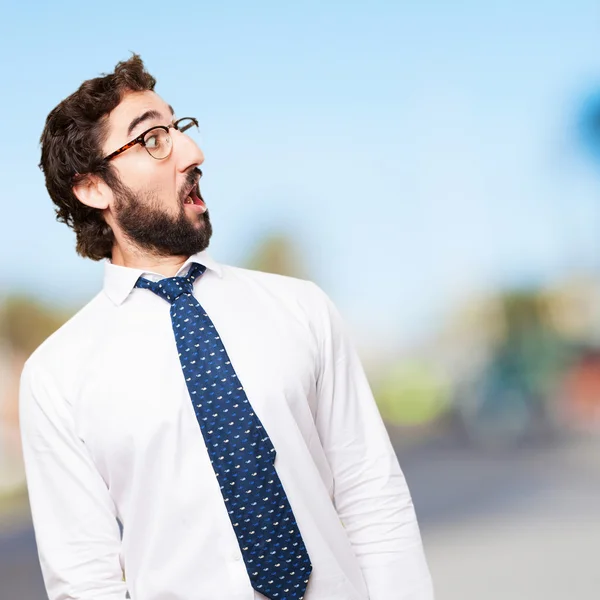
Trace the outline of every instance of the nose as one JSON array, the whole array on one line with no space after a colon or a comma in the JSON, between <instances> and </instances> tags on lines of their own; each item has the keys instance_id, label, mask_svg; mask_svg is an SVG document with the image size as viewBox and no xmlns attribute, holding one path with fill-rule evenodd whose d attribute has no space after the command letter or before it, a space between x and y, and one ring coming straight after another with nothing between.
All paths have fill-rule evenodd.
<instances>
[{"instance_id":1,"label":"nose","mask_svg":"<svg viewBox=\"0 0 600 600\"><path fill-rule=\"evenodd\" d=\"M173 137L173 150L177 163L177 169L181 172L189 171L190 168L201 165L204 161L204 155L202 151L193 139L185 133L175 130L170 130Z\"/></svg>"}]
</instances>

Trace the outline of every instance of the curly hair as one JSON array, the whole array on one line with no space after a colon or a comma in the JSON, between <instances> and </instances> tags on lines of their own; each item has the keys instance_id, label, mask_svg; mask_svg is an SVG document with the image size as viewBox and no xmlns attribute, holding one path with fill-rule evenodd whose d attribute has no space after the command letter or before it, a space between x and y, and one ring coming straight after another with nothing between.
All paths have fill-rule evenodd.
<instances>
[{"instance_id":1,"label":"curly hair","mask_svg":"<svg viewBox=\"0 0 600 600\"><path fill-rule=\"evenodd\" d=\"M73 186L82 175L91 174L99 175L110 187L118 186L119 181L110 164L104 161L101 149L107 135L107 115L118 106L126 92L154 91L155 79L146 71L139 55L133 54L131 58L116 65L114 72L83 82L79 89L61 102L49 113L40 139L41 149L40 167L44 173L47 190L56 207L56 218L73 229L76 235L76 250L79 255L96 260L110 258L114 240L113 232L105 221L100 210L86 206L78 200L73 191Z\"/></svg>"}]
</instances>

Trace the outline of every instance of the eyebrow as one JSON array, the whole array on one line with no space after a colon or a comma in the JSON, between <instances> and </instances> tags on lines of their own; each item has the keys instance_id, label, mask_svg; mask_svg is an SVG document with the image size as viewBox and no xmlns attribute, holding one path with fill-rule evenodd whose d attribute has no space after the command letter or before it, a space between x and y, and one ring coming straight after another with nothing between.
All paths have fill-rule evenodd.
<instances>
[{"instance_id":1,"label":"eyebrow","mask_svg":"<svg viewBox=\"0 0 600 600\"><path fill-rule=\"evenodd\" d=\"M130 123L127 130L128 137L138 125L145 121L153 119L162 119L162 114L155 110L148 110L141 115L133 119ZM174 109L169 105L172 115L174 115Z\"/></svg>"}]
</instances>

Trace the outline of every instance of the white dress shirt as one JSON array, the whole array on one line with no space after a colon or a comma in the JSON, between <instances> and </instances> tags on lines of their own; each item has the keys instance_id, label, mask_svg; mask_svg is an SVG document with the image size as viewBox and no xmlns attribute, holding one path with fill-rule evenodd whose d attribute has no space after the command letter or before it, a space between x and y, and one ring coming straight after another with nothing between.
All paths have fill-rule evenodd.
<instances>
[{"instance_id":1,"label":"white dress shirt","mask_svg":"<svg viewBox=\"0 0 600 600\"><path fill-rule=\"evenodd\" d=\"M252 589L182 374L171 324L169 303L148 290L133 288L140 274L158 281L159 275L106 263L103 291L35 351L23 370L20 403L21 428L28 486L41 567L50 600L123 600L128 592L133 600L256 600L264 598ZM184 274L193 260L208 267L194 285L194 295L213 320L252 405L277 450L276 467L314 567L304 600L429 600L434 597L410 494L358 359L334 305L318 287L306 281L217 264L204 252L191 256L178 274Z\"/></svg>"}]
</instances>

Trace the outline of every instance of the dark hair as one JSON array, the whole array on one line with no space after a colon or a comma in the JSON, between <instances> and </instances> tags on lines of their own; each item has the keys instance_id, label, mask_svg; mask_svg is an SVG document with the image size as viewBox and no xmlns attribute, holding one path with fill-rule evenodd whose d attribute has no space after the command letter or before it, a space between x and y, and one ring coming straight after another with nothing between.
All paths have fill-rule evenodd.
<instances>
[{"instance_id":1,"label":"dark hair","mask_svg":"<svg viewBox=\"0 0 600 600\"><path fill-rule=\"evenodd\" d=\"M66 223L76 233L76 250L79 255L96 260L110 258L114 239L113 232L105 221L100 210L86 206L77 199L73 192L73 186L81 175L96 174L112 187L118 185L118 179L109 163L103 161L101 149L107 135L106 116L117 107L127 92L153 91L156 81L145 69L140 56L133 54L131 58L116 65L114 72L84 82L77 91L65 99L49 113L40 139L41 149L40 167L44 173L47 190L56 207L57 220Z\"/></svg>"}]
</instances>

